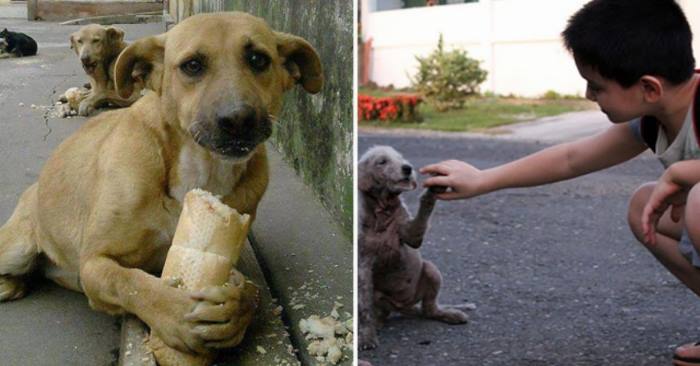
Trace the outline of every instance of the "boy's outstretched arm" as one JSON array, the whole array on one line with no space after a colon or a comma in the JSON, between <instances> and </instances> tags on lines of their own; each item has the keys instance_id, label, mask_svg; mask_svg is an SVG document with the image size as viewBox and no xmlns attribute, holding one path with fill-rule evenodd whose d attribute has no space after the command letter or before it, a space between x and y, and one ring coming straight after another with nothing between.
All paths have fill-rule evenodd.
<instances>
[{"instance_id":1,"label":"boy's outstretched arm","mask_svg":"<svg viewBox=\"0 0 700 366\"><path fill-rule=\"evenodd\" d=\"M421 174L432 174L437 176L428 178L424 183L425 187L436 186L450 187L451 191L435 195L440 199L446 200L463 199L506 188L535 186L565 180L616 165L632 158L644 151L647 147L635 137L629 123L616 124L599 134L572 142L555 145L512 162L482 171L464 162L453 160L445 161L420 168Z\"/></svg>"},{"instance_id":2,"label":"boy's outstretched arm","mask_svg":"<svg viewBox=\"0 0 700 366\"><path fill-rule=\"evenodd\" d=\"M643 210L642 217L642 225L645 241L652 245L656 243L656 227L660 218L670 205L672 206L671 213L671 219L677 223L680 219L685 201L684 197L688 190L700 182L700 160L688 160L675 163L668 167L659 179Z\"/></svg>"}]
</instances>

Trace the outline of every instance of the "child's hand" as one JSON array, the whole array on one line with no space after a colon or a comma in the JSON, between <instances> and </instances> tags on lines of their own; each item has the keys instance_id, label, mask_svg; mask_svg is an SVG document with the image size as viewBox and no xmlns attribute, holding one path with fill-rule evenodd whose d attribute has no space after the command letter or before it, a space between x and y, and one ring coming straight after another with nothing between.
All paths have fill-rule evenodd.
<instances>
[{"instance_id":1,"label":"child's hand","mask_svg":"<svg viewBox=\"0 0 700 366\"><path fill-rule=\"evenodd\" d=\"M477 182L478 183L481 172L480 170L464 162L455 160L450 160L426 166L420 169L420 174L430 174L435 175L424 181L423 185L428 188L435 187L448 187L452 190L442 193L435 192L435 197L444 200L451 200L469 198L479 194Z\"/></svg>"},{"instance_id":2,"label":"child's hand","mask_svg":"<svg viewBox=\"0 0 700 366\"><path fill-rule=\"evenodd\" d=\"M678 222L681 218L683 208L685 204L683 197L682 186L674 183L668 178L667 174L663 174L657 183L644 208L642 215L642 226L645 242L655 246L656 242L656 227L660 218L670 205L671 207L671 218L674 222Z\"/></svg>"}]
</instances>

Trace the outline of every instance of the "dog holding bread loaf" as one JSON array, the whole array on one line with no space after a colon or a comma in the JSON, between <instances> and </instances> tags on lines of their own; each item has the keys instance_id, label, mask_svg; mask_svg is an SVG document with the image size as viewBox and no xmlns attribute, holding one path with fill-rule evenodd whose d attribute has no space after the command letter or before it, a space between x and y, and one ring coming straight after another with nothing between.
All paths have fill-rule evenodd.
<instances>
[{"instance_id":1,"label":"dog holding bread loaf","mask_svg":"<svg viewBox=\"0 0 700 366\"><path fill-rule=\"evenodd\" d=\"M186 193L197 187L220 197L222 202L253 220L268 183L268 166L264 144L282 105L282 95L299 83L308 93L319 93L323 83L321 63L313 47L300 37L271 30L263 20L243 13L234 12L197 15L186 19L166 33L134 41L118 56L114 70L116 89L123 99L129 97L137 85L145 85L150 91L128 108L105 112L89 120L53 152L36 181L22 195L12 216L0 229L0 301L14 300L25 295L25 276L34 270L70 289L84 292L93 308L111 314L132 313L145 322L166 345L185 352L206 353L210 350L238 345L255 312L257 289L248 282L241 286L208 286L198 291L169 285L158 277L171 244ZM240 273L232 272L232 282L241 284Z\"/></svg>"}]
</instances>

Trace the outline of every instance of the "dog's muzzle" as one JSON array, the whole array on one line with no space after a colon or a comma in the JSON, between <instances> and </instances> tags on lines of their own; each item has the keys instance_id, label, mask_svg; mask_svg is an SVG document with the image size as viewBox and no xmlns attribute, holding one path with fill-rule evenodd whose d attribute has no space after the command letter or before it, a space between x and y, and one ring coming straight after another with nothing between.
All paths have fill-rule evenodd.
<instances>
[{"instance_id":1,"label":"dog's muzzle","mask_svg":"<svg viewBox=\"0 0 700 366\"><path fill-rule=\"evenodd\" d=\"M82 57L81 60L82 66L84 70L87 74L94 74L95 70L96 70L98 62L86 57Z\"/></svg>"},{"instance_id":2,"label":"dog's muzzle","mask_svg":"<svg viewBox=\"0 0 700 366\"><path fill-rule=\"evenodd\" d=\"M209 122L199 121L192 124L189 130L195 141L201 146L227 158L238 159L249 157L258 145L268 139L272 132L272 122L266 113L261 113L249 106L236 107L231 113L219 114Z\"/></svg>"}]
</instances>

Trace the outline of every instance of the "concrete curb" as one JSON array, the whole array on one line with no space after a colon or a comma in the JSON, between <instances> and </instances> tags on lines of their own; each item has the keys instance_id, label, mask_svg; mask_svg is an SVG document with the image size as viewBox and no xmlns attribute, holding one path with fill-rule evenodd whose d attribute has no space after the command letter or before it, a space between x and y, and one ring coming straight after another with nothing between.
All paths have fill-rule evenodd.
<instances>
[{"instance_id":1,"label":"concrete curb","mask_svg":"<svg viewBox=\"0 0 700 366\"><path fill-rule=\"evenodd\" d=\"M343 322L353 317L353 241L344 235L342 230L324 208L312 191L274 149L268 145L268 156L270 163L270 185L258 209L257 219L252 229L254 239L252 243L261 266L265 271L266 277L284 309L283 316L289 327L289 332L303 365L325 364L307 350L313 341L307 339L299 324L301 320L316 315L323 318L332 314L334 307ZM338 365L352 365L353 353L346 349Z\"/></svg>"},{"instance_id":2,"label":"concrete curb","mask_svg":"<svg viewBox=\"0 0 700 366\"><path fill-rule=\"evenodd\" d=\"M122 324L120 346L118 366L156 366L156 362L152 353L148 348L145 343L149 335L148 330L142 322L132 315L129 314L122 317Z\"/></svg>"}]
</instances>

